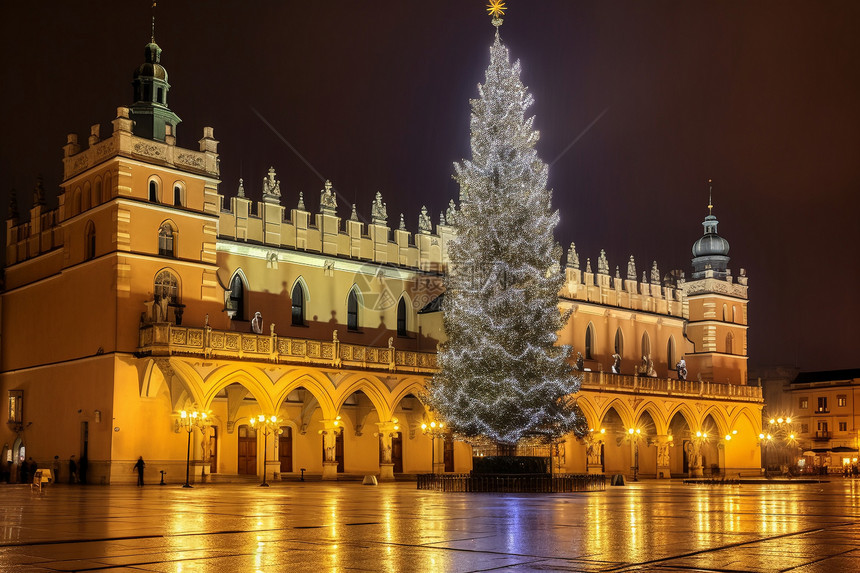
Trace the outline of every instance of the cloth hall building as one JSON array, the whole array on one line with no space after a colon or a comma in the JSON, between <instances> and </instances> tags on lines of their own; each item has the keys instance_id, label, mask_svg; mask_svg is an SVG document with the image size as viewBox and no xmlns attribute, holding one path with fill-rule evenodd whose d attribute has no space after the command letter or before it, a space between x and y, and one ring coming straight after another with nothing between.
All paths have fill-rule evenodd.
<instances>
[{"instance_id":1,"label":"cloth hall building","mask_svg":"<svg viewBox=\"0 0 860 573\"><path fill-rule=\"evenodd\" d=\"M333 186L327 182L318 197L284 196L275 170L260 174L262 201L248 199L242 181L228 193L219 178L218 142L212 128L205 127L196 149L177 145L178 116L168 107L169 84L158 44L145 46L145 62L135 71L133 105L119 108L109 127L95 124L86 138L70 135L63 149L63 178L56 208L48 208L40 185L26 214L13 204L6 222L5 283L2 299L0 395L7 418L0 428L3 459L16 475L18 464L29 457L48 468L55 456L85 458L88 483L125 483L134 481L133 464L142 455L150 481L163 469L169 482L185 480L187 454L191 461L191 481L248 475L287 480L303 473L328 479L373 473L383 478L430 472L466 472L471 468L473 447L448 435L426 436L421 426L434 418L421 401L422 389L435 370L437 345L445 339L439 306L448 243L455 232L444 217L435 225L422 210L415 233L391 222L378 193L367 222L339 202ZM712 472L759 472L762 389L747 385L747 277L728 270L728 243L717 234L717 219L710 213L694 246L692 279L662 277L655 262L640 279L632 256L623 279L601 252L594 271L570 245L558 308L572 313L558 340L582 355L582 390L576 397L592 431L583 438L569 436L557 453L556 467L567 473L630 473L663 478ZM184 424L183 411L206 413L206 423L195 429ZM251 423L261 415L278 420L270 429ZM684 357L689 377L680 380L675 365Z\"/></svg>"}]
</instances>

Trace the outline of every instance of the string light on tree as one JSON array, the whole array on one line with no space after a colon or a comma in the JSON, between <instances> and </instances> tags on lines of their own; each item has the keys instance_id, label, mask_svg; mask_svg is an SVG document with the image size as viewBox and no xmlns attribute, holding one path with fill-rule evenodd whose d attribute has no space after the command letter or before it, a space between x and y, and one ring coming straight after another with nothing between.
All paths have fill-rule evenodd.
<instances>
[{"instance_id":1,"label":"string light on tree","mask_svg":"<svg viewBox=\"0 0 860 573\"><path fill-rule=\"evenodd\" d=\"M560 265L561 249L552 235L560 217L551 205L551 193L547 188L548 168L534 150L539 136L526 112L534 100L520 79L520 62L513 63L499 35L496 21L504 10L504 2L492 1L488 9L497 28L484 83L478 86L479 98L471 101L471 159L455 165L456 178L460 185L460 208L455 217L456 238L449 243L449 270L445 278L446 292L443 304L445 330L449 337L439 353L440 370L428 387L429 400L436 413L457 433L466 438L486 438L498 444L513 445L526 437L541 436L552 442L572 430L586 430L571 397L580 387L568 361L570 348L554 344L568 317L559 313L557 295L563 282Z\"/></svg>"}]
</instances>

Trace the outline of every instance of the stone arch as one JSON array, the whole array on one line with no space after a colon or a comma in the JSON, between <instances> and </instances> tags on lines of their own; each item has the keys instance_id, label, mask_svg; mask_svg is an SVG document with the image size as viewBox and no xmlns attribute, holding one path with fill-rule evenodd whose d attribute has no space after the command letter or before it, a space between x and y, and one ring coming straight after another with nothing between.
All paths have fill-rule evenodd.
<instances>
[{"instance_id":1,"label":"stone arch","mask_svg":"<svg viewBox=\"0 0 860 573\"><path fill-rule=\"evenodd\" d=\"M644 403L642 407L638 409L635 415L635 426L638 426L639 421L643 414L647 412L654 424L654 432L658 435L665 435L668 431L669 422L665 417L664 413L660 409L657 404L649 400Z\"/></svg>"},{"instance_id":2,"label":"stone arch","mask_svg":"<svg viewBox=\"0 0 860 573\"><path fill-rule=\"evenodd\" d=\"M426 387L426 381L421 378L414 377L404 379L393 388L390 393L390 397L391 411L394 412L402 400L408 395L413 394L423 405L424 403L421 399L421 395Z\"/></svg>"},{"instance_id":3,"label":"stone arch","mask_svg":"<svg viewBox=\"0 0 860 573\"><path fill-rule=\"evenodd\" d=\"M681 414L689 429L694 432L701 426L698 418L688 404L682 402L680 403L670 410L666 418L668 420L667 425L667 432L676 414Z\"/></svg>"},{"instance_id":4,"label":"stone arch","mask_svg":"<svg viewBox=\"0 0 860 573\"><path fill-rule=\"evenodd\" d=\"M245 364L228 364L218 368L211 373L203 384L205 388L202 407L207 410L219 392L231 384L236 383L247 389L256 400L265 414L269 414L275 411L274 404L270 391L272 381L257 367ZM176 370L189 370L193 372L193 368L184 363L180 363L184 365Z\"/></svg>"},{"instance_id":5,"label":"stone arch","mask_svg":"<svg viewBox=\"0 0 860 573\"><path fill-rule=\"evenodd\" d=\"M599 417L595 407L585 394L576 398L576 404L580 409L585 417L590 429L597 431L599 430L600 422L601 418Z\"/></svg>"},{"instance_id":6,"label":"stone arch","mask_svg":"<svg viewBox=\"0 0 860 573\"><path fill-rule=\"evenodd\" d=\"M727 434L729 430L729 426L723 409L715 405L708 407L702 414L701 421L701 426L703 426L706 419L710 416L717 428L718 435L717 437L721 438Z\"/></svg>"},{"instance_id":7,"label":"stone arch","mask_svg":"<svg viewBox=\"0 0 860 573\"><path fill-rule=\"evenodd\" d=\"M748 423L756 436L760 433L762 421L760 416L756 416L755 412L749 408L742 408L741 410L729 419L728 424L730 430L736 430L741 423Z\"/></svg>"},{"instance_id":8,"label":"stone arch","mask_svg":"<svg viewBox=\"0 0 860 573\"><path fill-rule=\"evenodd\" d=\"M365 393L373 404L381 421L386 421L391 420L393 409L389 404L390 398L390 393L385 385L379 379L363 374L354 374L346 377L338 388L334 397L335 412L339 411L347 398L353 393L357 391L361 391Z\"/></svg>"},{"instance_id":9,"label":"stone arch","mask_svg":"<svg viewBox=\"0 0 860 573\"><path fill-rule=\"evenodd\" d=\"M615 399L610 402L601 410L599 418L601 426L610 408L614 409L626 429L633 425L634 416L632 411L629 406L620 399Z\"/></svg>"},{"instance_id":10,"label":"stone arch","mask_svg":"<svg viewBox=\"0 0 860 573\"><path fill-rule=\"evenodd\" d=\"M185 400L190 400L202 409L206 409L202 388L201 379L192 368L186 366L182 361L174 360L164 360L160 365L158 360L151 359L145 367L141 381L141 397L156 398L160 393L165 392L168 397L173 411L180 409L180 404Z\"/></svg>"},{"instance_id":11,"label":"stone arch","mask_svg":"<svg viewBox=\"0 0 860 573\"><path fill-rule=\"evenodd\" d=\"M277 410L280 410L290 393L300 388L307 390L316 399L325 419L330 419L336 416L337 409L334 403L333 397L336 391L330 380L325 376L310 368L304 368L298 370L285 381L286 376L277 383L277 391L273 400Z\"/></svg>"}]
</instances>

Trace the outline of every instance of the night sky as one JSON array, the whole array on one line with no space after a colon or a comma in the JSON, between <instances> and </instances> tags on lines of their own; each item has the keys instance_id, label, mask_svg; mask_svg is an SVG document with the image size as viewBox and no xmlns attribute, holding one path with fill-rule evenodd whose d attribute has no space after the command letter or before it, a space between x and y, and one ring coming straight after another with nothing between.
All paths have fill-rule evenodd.
<instances>
[{"instance_id":1,"label":"night sky","mask_svg":"<svg viewBox=\"0 0 860 573\"><path fill-rule=\"evenodd\" d=\"M565 248L574 240L583 262L605 248L612 269L634 254L640 274L656 259L662 273L678 267L691 276L690 246L701 235L711 177L720 234L730 241L733 274L745 267L750 278L750 366L789 365L809 370L857 367L860 267L860 63L860 2L714 0L654 1L511 0L501 37L523 66L523 79L534 95L539 155L550 165L550 182L562 220L556 235ZM277 1L182 3L162 0L157 7L156 35L171 85L168 104L184 120L178 129L179 145L196 149L204 126L213 126L220 143L223 195L232 196L241 175L249 196L260 198L262 178L270 165L276 168L287 208L293 207L301 190L310 211L317 211L322 177L331 179L340 194L338 213L347 218L352 201L366 217L375 191L382 192L393 228L404 211L409 229L416 232L418 209L426 203L434 220L457 191L451 163L469 155L469 104L488 62L493 32L481 0L318 2ZM27 212L36 175L43 175L50 204L55 205L66 133L75 132L85 141L91 124L99 122L107 135L117 106L132 104L131 80L150 35L150 1L17 3L4 5L0 38L4 56L0 200L17 188L20 210Z\"/></svg>"}]
</instances>

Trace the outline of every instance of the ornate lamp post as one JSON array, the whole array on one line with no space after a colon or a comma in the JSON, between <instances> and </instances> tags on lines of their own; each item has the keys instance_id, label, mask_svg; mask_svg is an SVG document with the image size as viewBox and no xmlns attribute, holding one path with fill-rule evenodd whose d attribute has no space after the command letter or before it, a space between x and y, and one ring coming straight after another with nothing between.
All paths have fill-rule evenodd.
<instances>
[{"instance_id":1,"label":"ornate lamp post","mask_svg":"<svg viewBox=\"0 0 860 573\"><path fill-rule=\"evenodd\" d=\"M638 448L639 441L642 436L641 429L637 428L629 428L625 437L626 440L630 442L633 449L633 481L638 483L639 455L639 446Z\"/></svg>"},{"instance_id":2,"label":"ornate lamp post","mask_svg":"<svg viewBox=\"0 0 860 573\"><path fill-rule=\"evenodd\" d=\"M182 488L190 488L194 487L190 483L190 455L191 435L195 427L204 431L208 424L207 419L207 413L194 410L189 412L183 409L180 413L179 426L183 428L187 433L187 446L186 469L186 481Z\"/></svg>"},{"instance_id":3,"label":"ornate lamp post","mask_svg":"<svg viewBox=\"0 0 860 573\"><path fill-rule=\"evenodd\" d=\"M790 417L783 418L779 417L770 419L767 427L759 436L759 442L763 450L764 466L765 474L767 475L769 464L769 451L779 444L790 446L796 443L796 438Z\"/></svg>"},{"instance_id":4,"label":"ornate lamp post","mask_svg":"<svg viewBox=\"0 0 860 573\"><path fill-rule=\"evenodd\" d=\"M420 424L423 433L431 438L431 474L435 476L435 438L443 438L445 435L445 423L439 422L431 421L429 425L425 423Z\"/></svg>"},{"instance_id":5,"label":"ornate lamp post","mask_svg":"<svg viewBox=\"0 0 860 573\"><path fill-rule=\"evenodd\" d=\"M264 453L263 480L259 487L270 487L266 480L267 475L266 461L267 463L267 441L268 435L281 433L282 431L278 426L278 419L274 415L268 418L265 415L261 414L254 418L250 418L250 424L252 428L259 427L264 435Z\"/></svg>"}]
</instances>

